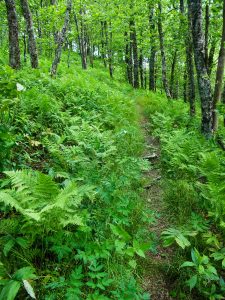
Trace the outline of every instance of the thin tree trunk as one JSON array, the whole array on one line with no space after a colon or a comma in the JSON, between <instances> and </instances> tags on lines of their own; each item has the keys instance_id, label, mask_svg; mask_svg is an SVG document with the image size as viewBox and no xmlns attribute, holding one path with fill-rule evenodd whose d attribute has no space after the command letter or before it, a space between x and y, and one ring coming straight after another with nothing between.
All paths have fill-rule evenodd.
<instances>
[{"instance_id":1,"label":"thin tree trunk","mask_svg":"<svg viewBox=\"0 0 225 300\"><path fill-rule=\"evenodd\" d=\"M154 7L151 7L150 10L149 20L150 30L150 41L151 49L149 63L149 90L155 91L156 90L155 81L155 61L156 55L155 36L155 24L153 19L154 15Z\"/></svg>"},{"instance_id":2,"label":"thin tree trunk","mask_svg":"<svg viewBox=\"0 0 225 300\"><path fill-rule=\"evenodd\" d=\"M29 5L27 0L20 0L21 5L25 21L26 21L26 26L28 37L28 46L31 63L32 68L38 68L38 56L36 43L34 31L32 16Z\"/></svg>"},{"instance_id":3,"label":"thin tree trunk","mask_svg":"<svg viewBox=\"0 0 225 300\"><path fill-rule=\"evenodd\" d=\"M176 48L173 56L173 58L171 67L171 71L170 86L170 90L171 98L175 99L175 86L174 82L175 76L175 69L177 58L177 50Z\"/></svg>"},{"instance_id":4,"label":"thin tree trunk","mask_svg":"<svg viewBox=\"0 0 225 300\"><path fill-rule=\"evenodd\" d=\"M38 10L35 11L37 23L38 37L40 40L42 36L42 32L40 20L38 12ZM42 43L40 42L38 46L39 46L39 50L38 48L39 51L38 51L40 55L42 52Z\"/></svg>"},{"instance_id":5,"label":"thin tree trunk","mask_svg":"<svg viewBox=\"0 0 225 300\"><path fill-rule=\"evenodd\" d=\"M185 104L187 101L187 69L186 67L184 71L183 82L183 97Z\"/></svg>"},{"instance_id":6,"label":"thin tree trunk","mask_svg":"<svg viewBox=\"0 0 225 300\"><path fill-rule=\"evenodd\" d=\"M195 105L195 82L194 75L193 48L193 44L191 32L191 19L190 12L188 12L188 25L186 43L186 59L187 71L188 87L188 91L187 96L188 94L188 100L190 107L190 116L192 117L194 116L196 112Z\"/></svg>"},{"instance_id":7,"label":"thin tree trunk","mask_svg":"<svg viewBox=\"0 0 225 300\"><path fill-rule=\"evenodd\" d=\"M208 63L208 73L210 77L211 75L212 70L213 66L213 63L214 57L216 46L216 41L214 40L213 39L212 44L209 52Z\"/></svg>"},{"instance_id":8,"label":"thin tree trunk","mask_svg":"<svg viewBox=\"0 0 225 300\"><path fill-rule=\"evenodd\" d=\"M126 46L125 49L125 57L126 71L127 79L130 84L133 85L133 81L132 68L132 58L131 56L132 54L130 50L130 42L128 40L128 35L126 31L124 35L125 39Z\"/></svg>"},{"instance_id":9,"label":"thin tree trunk","mask_svg":"<svg viewBox=\"0 0 225 300\"><path fill-rule=\"evenodd\" d=\"M208 54L208 48L209 32L210 19L209 10L209 4L207 1L205 9L205 50L204 48L205 54L205 62L208 70L209 57Z\"/></svg>"},{"instance_id":10,"label":"thin tree trunk","mask_svg":"<svg viewBox=\"0 0 225 300\"><path fill-rule=\"evenodd\" d=\"M185 11L184 8L184 0L180 0L180 11L183 16Z\"/></svg>"},{"instance_id":11,"label":"thin tree trunk","mask_svg":"<svg viewBox=\"0 0 225 300\"><path fill-rule=\"evenodd\" d=\"M105 51L105 26L104 21L101 21L101 49L102 47L101 52L101 56L104 63L104 66L106 69L107 65Z\"/></svg>"},{"instance_id":12,"label":"thin tree trunk","mask_svg":"<svg viewBox=\"0 0 225 300\"><path fill-rule=\"evenodd\" d=\"M9 44L9 64L12 68L17 69L19 69L21 64L20 61L20 57L19 38L19 29L15 4L13 0L5 0L6 7L7 13L8 26Z\"/></svg>"},{"instance_id":13,"label":"thin tree trunk","mask_svg":"<svg viewBox=\"0 0 225 300\"><path fill-rule=\"evenodd\" d=\"M108 49L108 57L109 71L110 77L113 78L113 54L112 45L113 41L112 28L112 24L110 20L109 25L109 34Z\"/></svg>"},{"instance_id":14,"label":"thin tree trunk","mask_svg":"<svg viewBox=\"0 0 225 300\"><path fill-rule=\"evenodd\" d=\"M26 35L27 34L23 33L23 37L24 51L23 50L24 58L24 62L28 61L27 60L27 55L26 57L27 53L27 46L26 39Z\"/></svg>"},{"instance_id":15,"label":"thin tree trunk","mask_svg":"<svg viewBox=\"0 0 225 300\"><path fill-rule=\"evenodd\" d=\"M218 126L218 118L216 110L217 103L221 101L222 89L223 78L225 65L225 0L223 2L223 27L222 32L221 43L218 61L217 70L216 76L215 89L213 97L213 131L216 131Z\"/></svg>"},{"instance_id":16,"label":"thin tree trunk","mask_svg":"<svg viewBox=\"0 0 225 300\"><path fill-rule=\"evenodd\" d=\"M141 88L144 88L144 78L143 63L143 53L141 48L140 50L139 62L140 78L141 84Z\"/></svg>"},{"instance_id":17,"label":"thin tree trunk","mask_svg":"<svg viewBox=\"0 0 225 300\"><path fill-rule=\"evenodd\" d=\"M196 68L197 72L199 92L201 100L202 120L202 124L201 128L204 135L208 136L208 137L212 135L212 98L211 83L207 71L207 67L205 63L204 41L204 37L202 27L202 0L188 0L188 5L189 11L191 18L191 23L193 40L195 61Z\"/></svg>"},{"instance_id":18,"label":"thin tree trunk","mask_svg":"<svg viewBox=\"0 0 225 300\"><path fill-rule=\"evenodd\" d=\"M130 32L131 48L133 56L133 87L135 88L139 88L139 65L138 56L137 39L136 34L135 23L133 19L131 19L130 22Z\"/></svg>"},{"instance_id":19,"label":"thin tree trunk","mask_svg":"<svg viewBox=\"0 0 225 300\"><path fill-rule=\"evenodd\" d=\"M69 26L70 16L71 11L72 7L72 1L70 0L68 0L67 3L66 13L63 27L61 32L59 33L58 38L58 43L55 52L55 56L54 60L52 64L51 71L51 76L53 76L56 74L58 65L60 61L61 57L62 50L63 44L65 40L67 31Z\"/></svg>"},{"instance_id":20,"label":"thin tree trunk","mask_svg":"<svg viewBox=\"0 0 225 300\"><path fill-rule=\"evenodd\" d=\"M167 98L170 99L171 97L168 83L167 76L167 71L166 58L164 46L164 36L162 26L162 19L161 14L162 16L162 10L161 1L159 1L158 4L159 13L158 22L158 28L160 44L161 55L162 65L162 79L163 85Z\"/></svg>"},{"instance_id":21,"label":"thin tree trunk","mask_svg":"<svg viewBox=\"0 0 225 300\"><path fill-rule=\"evenodd\" d=\"M87 68L87 57L86 59L85 54L83 50L84 50L82 44L83 46L83 42L82 40L80 31L77 17L75 11L74 13L74 19L76 27L78 38L78 43L80 55L81 59L82 69L86 70Z\"/></svg>"}]
</instances>

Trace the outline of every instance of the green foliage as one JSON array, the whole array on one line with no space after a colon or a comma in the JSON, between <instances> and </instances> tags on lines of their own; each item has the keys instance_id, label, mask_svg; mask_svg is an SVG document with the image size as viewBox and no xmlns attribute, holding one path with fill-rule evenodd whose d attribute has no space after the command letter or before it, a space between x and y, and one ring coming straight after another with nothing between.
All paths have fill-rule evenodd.
<instances>
[{"instance_id":1,"label":"green foliage","mask_svg":"<svg viewBox=\"0 0 225 300\"><path fill-rule=\"evenodd\" d=\"M32 286L30 282L32 280L36 279L37 277L34 273L34 269L31 267L25 267L21 268L14 273L13 275L9 275L5 269L2 263L0 263L0 276L1 282L0 284L2 288L1 290L0 297L1 300L14 300L16 297L18 293L20 288L23 287L32 299L36 299L36 297Z\"/></svg>"},{"instance_id":2,"label":"green foliage","mask_svg":"<svg viewBox=\"0 0 225 300\"><path fill-rule=\"evenodd\" d=\"M10 71L15 83L19 82L23 88L17 95L19 102L11 108L10 114L17 116L10 119L10 130L7 128L1 141L6 150L3 157L0 197L1 218L0 225L0 252L1 260L8 274L14 274L19 270L23 270L24 264L35 268L37 276L35 283L29 278L0 286L6 300L13 289L18 298L26 298L26 292L35 294L38 299L149 299L149 295L143 294L137 283L139 259L144 259L145 252L152 249L152 237L146 238L148 230L146 225L152 222L152 212L146 209L141 197L143 191L142 171L148 167L141 157L143 149L143 137L138 124L138 116L135 112L135 103L128 86L107 80L105 71L98 70L76 73L71 69L64 68L62 63L59 77L53 80L42 69L31 71L26 68L16 73Z\"/></svg>"},{"instance_id":3,"label":"green foliage","mask_svg":"<svg viewBox=\"0 0 225 300\"><path fill-rule=\"evenodd\" d=\"M224 207L224 176L225 156L214 140L207 140L200 135L199 130L196 126L196 121L187 116L187 108L185 104L179 101L171 103L164 99L157 103L159 96L154 99L150 93L150 100L147 96L140 101L147 106L146 114L150 117L155 136L159 137L161 142L161 164L164 175L162 185L164 189L164 197L167 209L174 227L166 229L162 233L162 239L165 247L177 244L177 259L174 259L174 264L182 267L177 271L177 275L180 279L180 286L184 280L191 290L196 289L199 294L209 299L224 299L224 293ZM190 261L188 248L192 248ZM186 113L186 119L182 116ZM181 287L182 292L185 287Z\"/></svg>"}]
</instances>

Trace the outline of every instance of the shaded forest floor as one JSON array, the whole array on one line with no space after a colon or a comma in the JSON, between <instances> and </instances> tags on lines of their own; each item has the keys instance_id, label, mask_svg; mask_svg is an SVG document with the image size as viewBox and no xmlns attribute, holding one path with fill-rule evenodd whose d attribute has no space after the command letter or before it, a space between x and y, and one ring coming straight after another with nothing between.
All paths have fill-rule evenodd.
<instances>
[{"instance_id":1,"label":"shaded forest floor","mask_svg":"<svg viewBox=\"0 0 225 300\"><path fill-rule=\"evenodd\" d=\"M146 183L145 188L145 197L149 206L155 213L156 219L156 223L148 229L155 235L157 243L157 249L156 253L149 253L146 261L145 262L145 269L144 274L143 289L151 294L151 300L171 300L170 294L171 286L167 279L167 273L169 272L170 258L172 254L170 249L166 249L161 246L160 239L161 232L168 227L168 221L166 217L163 200L163 193L161 185L161 172L159 163L160 155L160 145L158 140L151 135L151 127L147 119L143 117L141 121L141 125L143 129L145 139L146 149L143 157L150 162L149 170L145 174Z\"/></svg>"}]
</instances>

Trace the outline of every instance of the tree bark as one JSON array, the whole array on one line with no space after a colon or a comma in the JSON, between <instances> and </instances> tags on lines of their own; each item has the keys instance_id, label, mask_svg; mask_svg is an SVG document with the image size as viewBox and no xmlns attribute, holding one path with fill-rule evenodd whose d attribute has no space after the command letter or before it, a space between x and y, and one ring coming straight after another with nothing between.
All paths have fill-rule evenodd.
<instances>
[{"instance_id":1,"label":"tree bark","mask_svg":"<svg viewBox=\"0 0 225 300\"><path fill-rule=\"evenodd\" d=\"M15 4L13 0L5 0L6 7L7 13L8 26L9 46L9 64L12 68L17 69L19 69L21 64L20 59L19 37L19 29Z\"/></svg>"},{"instance_id":2,"label":"tree bark","mask_svg":"<svg viewBox=\"0 0 225 300\"><path fill-rule=\"evenodd\" d=\"M126 71L127 79L130 84L133 85L133 80L132 63L132 56L131 58L132 52L130 50L130 42L128 40L128 34L126 31L124 35L125 39L126 46L125 49L125 57Z\"/></svg>"},{"instance_id":3,"label":"tree bark","mask_svg":"<svg viewBox=\"0 0 225 300\"><path fill-rule=\"evenodd\" d=\"M209 32L210 19L209 10L209 4L207 1L205 9L205 45L204 49L205 53L205 62L208 70L209 67L208 62L209 64L208 48Z\"/></svg>"},{"instance_id":4,"label":"tree bark","mask_svg":"<svg viewBox=\"0 0 225 300\"><path fill-rule=\"evenodd\" d=\"M143 53L141 48L140 50L139 63L140 79L141 88L144 88L144 77L143 62Z\"/></svg>"},{"instance_id":5,"label":"tree bark","mask_svg":"<svg viewBox=\"0 0 225 300\"><path fill-rule=\"evenodd\" d=\"M133 19L131 19L130 22L130 34L131 46L133 57L133 87L135 88L139 88L139 67L138 54L137 41L136 32L135 23Z\"/></svg>"},{"instance_id":6,"label":"tree bark","mask_svg":"<svg viewBox=\"0 0 225 300\"><path fill-rule=\"evenodd\" d=\"M28 37L28 46L31 64L31 67L34 68L38 68L38 56L36 43L34 31L32 16L29 5L27 0L20 0L21 5L25 21L26 21L26 26Z\"/></svg>"},{"instance_id":7,"label":"tree bark","mask_svg":"<svg viewBox=\"0 0 225 300\"><path fill-rule=\"evenodd\" d=\"M53 76L56 74L58 65L60 61L61 57L62 49L64 41L65 41L66 35L68 28L70 19L70 15L72 7L72 2L73 1L69 0L67 2L66 14L65 15L64 24L61 32L59 33L58 38L58 43L55 52L55 56L54 60L52 64L51 71L51 76Z\"/></svg>"},{"instance_id":8,"label":"tree bark","mask_svg":"<svg viewBox=\"0 0 225 300\"><path fill-rule=\"evenodd\" d=\"M196 112L195 105L195 86L194 71L193 52L193 42L191 32L192 28L191 27L191 19L190 12L188 12L188 25L186 43L186 58L187 72L188 92L187 91L189 106L190 104L190 116L192 117L194 116Z\"/></svg>"},{"instance_id":9,"label":"tree bark","mask_svg":"<svg viewBox=\"0 0 225 300\"><path fill-rule=\"evenodd\" d=\"M216 76L215 88L213 98L213 131L215 132L217 129L218 125L218 121L216 109L217 103L221 101L222 89L223 79L225 64L225 0L223 2L223 25L222 32L221 43L218 61Z\"/></svg>"},{"instance_id":10,"label":"tree bark","mask_svg":"<svg viewBox=\"0 0 225 300\"><path fill-rule=\"evenodd\" d=\"M204 42L204 37L202 27L202 0L188 0L188 7L191 19L192 34L193 38L194 54L198 80L198 85L201 102L202 118L202 123L201 125L202 133L208 137L212 135L212 98L211 83L208 75L207 68L205 61Z\"/></svg>"},{"instance_id":11,"label":"tree bark","mask_svg":"<svg viewBox=\"0 0 225 300\"><path fill-rule=\"evenodd\" d=\"M214 40L213 39L212 44L209 52L208 63L208 73L210 77L211 75L212 70L213 66L213 63L214 57L216 46L216 41Z\"/></svg>"},{"instance_id":12,"label":"tree bark","mask_svg":"<svg viewBox=\"0 0 225 300\"><path fill-rule=\"evenodd\" d=\"M105 37L105 21L101 21L101 49L102 47L101 52L101 56L104 63L104 67L107 68L106 56L105 51L106 53Z\"/></svg>"},{"instance_id":13,"label":"tree bark","mask_svg":"<svg viewBox=\"0 0 225 300\"><path fill-rule=\"evenodd\" d=\"M174 83L175 75L175 70L177 58L177 49L175 49L175 51L173 57L171 68L170 86L170 92L171 98L175 99L175 87Z\"/></svg>"},{"instance_id":14,"label":"tree bark","mask_svg":"<svg viewBox=\"0 0 225 300\"><path fill-rule=\"evenodd\" d=\"M112 47L113 39L112 28L112 24L110 20L109 25L109 33L108 50L108 57L109 73L111 78L113 78L113 52Z\"/></svg>"},{"instance_id":15,"label":"tree bark","mask_svg":"<svg viewBox=\"0 0 225 300\"><path fill-rule=\"evenodd\" d=\"M170 99L171 97L168 83L167 76L167 71L166 58L164 46L164 36L162 26L162 8L161 1L159 1L158 4L159 15L158 20L158 28L160 44L161 55L162 65L162 79L163 85L167 98Z\"/></svg>"},{"instance_id":16,"label":"tree bark","mask_svg":"<svg viewBox=\"0 0 225 300\"><path fill-rule=\"evenodd\" d=\"M149 21L150 29L150 44L151 46L149 64L149 90L155 91L156 90L155 81L155 65L156 55L155 36L155 24L153 19L154 15L154 7L150 7Z\"/></svg>"},{"instance_id":17,"label":"tree bark","mask_svg":"<svg viewBox=\"0 0 225 300\"><path fill-rule=\"evenodd\" d=\"M24 62L28 61L27 60L27 46L26 39L26 35L27 34L23 33L23 37L24 51L23 50L24 58Z\"/></svg>"},{"instance_id":18,"label":"tree bark","mask_svg":"<svg viewBox=\"0 0 225 300\"><path fill-rule=\"evenodd\" d=\"M81 59L82 69L86 70L87 68L87 59L83 50L84 50L83 45L82 47L83 43L80 30L79 27L78 21L75 11L74 13L74 19L76 27L78 38L78 43L80 55Z\"/></svg>"},{"instance_id":19,"label":"tree bark","mask_svg":"<svg viewBox=\"0 0 225 300\"><path fill-rule=\"evenodd\" d=\"M187 68L185 68L183 78L183 98L185 103L187 103Z\"/></svg>"}]
</instances>

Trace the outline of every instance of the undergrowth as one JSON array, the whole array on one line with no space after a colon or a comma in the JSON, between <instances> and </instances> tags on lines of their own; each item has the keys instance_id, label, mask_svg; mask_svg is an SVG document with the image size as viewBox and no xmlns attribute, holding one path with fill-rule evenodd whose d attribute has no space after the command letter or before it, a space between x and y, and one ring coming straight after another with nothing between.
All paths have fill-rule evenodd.
<instances>
[{"instance_id":1,"label":"undergrowth","mask_svg":"<svg viewBox=\"0 0 225 300\"><path fill-rule=\"evenodd\" d=\"M99 69L83 71L78 68L68 69L62 62L57 78L51 79L48 73L48 63L44 62L39 70L31 70L25 67L17 72L2 66L0 76L1 107L0 112L0 185L0 207L1 211L0 228L0 291L0 299L26 299L27 295L32 298L49 300L60 299L127 299L149 299L149 295L142 293L137 281L139 270L138 259L144 259L146 250L152 249L152 238L147 230L147 225L152 219L152 212L147 209L141 197L143 184L142 171L148 167L141 157L143 150L143 137L138 124L138 116L135 110L135 105L130 87L116 80L111 81L105 71Z\"/></svg>"},{"instance_id":2,"label":"undergrowth","mask_svg":"<svg viewBox=\"0 0 225 300\"><path fill-rule=\"evenodd\" d=\"M171 270L178 283L176 290L170 295L184 300L190 291L195 299L224 299L225 291L225 207L225 186L224 181L225 153L218 145L214 139L207 140L200 134L198 114L195 120L188 115L188 105L180 101L169 101L159 94L148 93L145 97L140 97L140 103L145 109L146 116L150 118L153 134L161 140L161 165L163 176L162 185L164 192L164 199L167 209L167 213L171 221L171 228L166 229L162 234L162 240L165 247L174 247L175 253Z\"/></svg>"}]
</instances>

